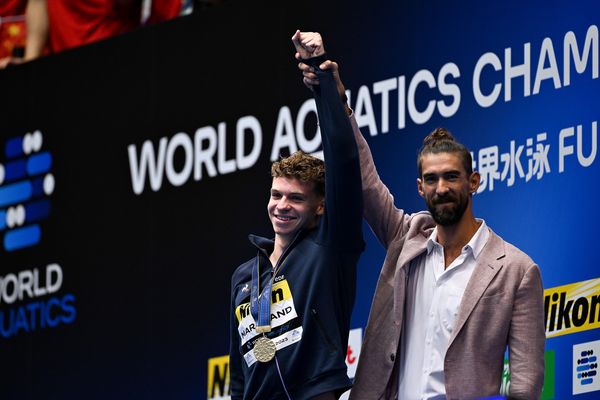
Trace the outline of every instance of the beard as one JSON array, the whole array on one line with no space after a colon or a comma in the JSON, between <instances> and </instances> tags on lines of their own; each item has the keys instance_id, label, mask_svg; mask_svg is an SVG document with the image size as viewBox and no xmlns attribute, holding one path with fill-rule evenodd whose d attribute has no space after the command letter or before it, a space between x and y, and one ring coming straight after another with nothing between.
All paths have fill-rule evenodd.
<instances>
[{"instance_id":1,"label":"beard","mask_svg":"<svg viewBox=\"0 0 600 400\"><path fill-rule=\"evenodd\" d=\"M442 197L438 196L428 199L426 199L426 203L433 218L436 223L442 226L448 226L455 225L462 217L468 205L468 197L460 194L456 197L448 194Z\"/></svg>"}]
</instances>

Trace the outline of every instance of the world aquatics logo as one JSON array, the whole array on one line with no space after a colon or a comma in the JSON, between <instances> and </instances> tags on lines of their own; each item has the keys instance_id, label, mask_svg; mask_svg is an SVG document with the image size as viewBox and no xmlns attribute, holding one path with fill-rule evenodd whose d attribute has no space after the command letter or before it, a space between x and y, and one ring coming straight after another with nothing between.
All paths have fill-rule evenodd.
<instances>
[{"instance_id":1,"label":"world aquatics logo","mask_svg":"<svg viewBox=\"0 0 600 400\"><path fill-rule=\"evenodd\" d=\"M36 245L40 242L42 234L40 223L49 216L51 207L49 196L53 193L55 186L54 175L50 172L52 165L52 156L50 152L42 151L43 134L37 129L35 132L8 139L4 146L4 154L7 160L0 164L0 232L3 236L2 245L5 251L11 252Z\"/></svg>"}]
</instances>

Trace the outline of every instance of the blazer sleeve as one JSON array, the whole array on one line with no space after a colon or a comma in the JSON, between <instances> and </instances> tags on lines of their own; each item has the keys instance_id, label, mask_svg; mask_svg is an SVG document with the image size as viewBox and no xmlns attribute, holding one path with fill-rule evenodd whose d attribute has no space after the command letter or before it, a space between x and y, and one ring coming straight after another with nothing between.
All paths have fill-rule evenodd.
<instances>
[{"instance_id":1,"label":"blazer sleeve","mask_svg":"<svg viewBox=\"0 0 600 400\"><path fill-rule=\"evenodd\" d=\"M403 210L395 207L394 202L394 198L387 187L380 178L376 169L370 149L359 128L353 114L350 119L358 149L359 154L362 186L362 193L364 208L364 217L372 230L382 245L387 249L394 239L404 235L408 230L410 218Z\"/></svg>"},{"instance_id":2,"label":"blazer sleeve","mask_svg":"<svg viewBox=\"0 0 600 400\"><path fill-rule=\"evenodd\" d=\"M510 398L523 399L540 399L544 377L544 364L545 330L543 288L539 267L533 263L525 273L521 281L516 294L509 334L509 357L510 385L509 394Z\"/></svg>"}]
</instances>

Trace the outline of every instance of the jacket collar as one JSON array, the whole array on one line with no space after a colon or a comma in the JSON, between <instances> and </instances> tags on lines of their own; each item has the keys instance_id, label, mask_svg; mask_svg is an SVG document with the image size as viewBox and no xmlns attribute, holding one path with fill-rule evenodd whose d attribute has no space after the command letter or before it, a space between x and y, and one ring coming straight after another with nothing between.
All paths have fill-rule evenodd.
<instances>
[{"instance_id":1,"label":"jacket collar","mask_svg":"<svg viewBox=\"0 0 600 400\"><path fill-rule=\"evenodd\" d=\"M258 249L258 251L268 257L270 256L274 249L274 239L267 238L252 234L248 234L248 238L251 244ZM290 244L283 253L288 254L303 238L307 236L310 232L315 230L315 227L310 229L301 229L292 240Z\"/></svg>"}]
</instances>

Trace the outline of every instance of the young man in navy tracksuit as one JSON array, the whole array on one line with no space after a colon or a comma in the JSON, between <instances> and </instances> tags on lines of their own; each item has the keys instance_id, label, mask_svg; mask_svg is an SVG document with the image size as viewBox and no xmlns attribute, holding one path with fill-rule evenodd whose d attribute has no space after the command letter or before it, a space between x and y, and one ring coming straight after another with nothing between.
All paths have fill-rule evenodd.
<instances>
[{"instance_id":1,"label":"young man in navy tracksuit","mask_svg":"<svg viewBox=\"0 0 600 400\"><path fill-rule=\"evenodd\" d=\"M356 265L363 248L361 183L358 153L349 121L330 72L318 71L321 85L313 91L320 118L320 125L325 163L313 157L298 152L272 165L273 180L267 209L275 235L274 240L250 235L250 242L256 249L256 257L240 265L233 274L231 291L230 380L232 399L295 399L334 399L351 386L345 362L350 320L355 297ZM292 38L300 58L316 68L325 59L322 47L314 47L316 33L297 33Z\"/></svg>"}]
</instances>

